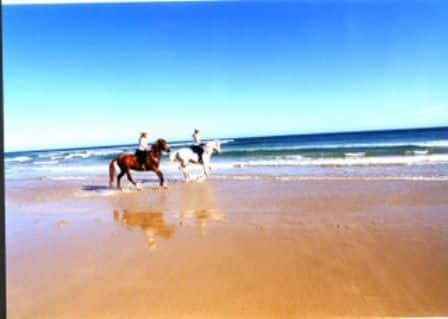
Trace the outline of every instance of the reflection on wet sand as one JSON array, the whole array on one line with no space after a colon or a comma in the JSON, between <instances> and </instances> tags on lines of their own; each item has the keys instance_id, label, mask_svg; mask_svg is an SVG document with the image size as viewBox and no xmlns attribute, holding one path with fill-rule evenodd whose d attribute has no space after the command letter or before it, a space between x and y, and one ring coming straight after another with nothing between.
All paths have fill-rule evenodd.
<instances>
[{"instance_id":1,"label":"reflection on wet sand","mask_svg":"<svg viewBox=\"0 0 448 319\"><path fill-rule=\"evenodd\" d=\"M137 208L139 203L127 202L126 207L134 207L134 209L119 209L115 208L113 211L113 217L116 222L130 229L139 227L143 230L148 246L152 249L156 247L156 240L158 236L164 239L170 239L176 231L177 224L181 227L191 225L188 220L194 220L199 229L201 236L204 236L207 228L211 222L220 222L223 218L223 214L216 208L214 190L211 185L204 183L196 183L184 186L177 195L175 207L163 205L159 203L151 203L161 208L154 210L147 210L141 207ZM178 223L174 221L167 223L165 219L170 216L178 219ZM174 215L170 213L174 211Z\"/></svg>"},{"instance_id":2,"label":"reflection on wet sand","mask_svg":"<svg viewBox=\"0 0 448 319\"><path fill-rule=\"evenodd\" d=\"M208 221L221 221L223 218L223 214L218 211L215 207L216 207L215 193L213 187L207 183L195 183L181 189L180 196L180 209L177 217L181 219L181 224L183 224L185 219L195 218L200 231L201 236L205 235Z\"/></svg>"},{"instance_id":3,"label":"reflection on wet sand","mask_svg":"<svg viewBox=\"0 0 448 319\"><path fill-rule=\"evenodd\" d=\"M210 221L217 222L223 220L223 214L219 213L216 209L201 209L197 210L189 209L179 213L178 218L182 219L181 220L181 225L185 224L184 223L184 219L195 218L200 231L201 236L205 236L207 226L207 222Z\"/></svg>"},{"instance_id":4,"label":"reflection on wet sand","mask_svg":"<svg viewBox=\"0 0 448 319\"><path fill-rule=\"evenodd\" d=\"M113 213L114 220L124 226L130 229L140 227L143 231L146 241L150 249L156 248L156 236L160 237L164 239L170 239L176 231L175 225L170 225L166 223L164 217L163 213L159 212L132 212L124 210L121 214L118 210L114 210Z\"/></svg>"},{"instance_id":5,"label":"reflection on wet sand","mask_svg":"<svg viewBox=\"0 0 448 319\"><path fill-rule=\"evenodd\" d=\"M121 225L130 229L141 228L143 231L145 239L150 249L154 249L157 245L156 241L156 237L160 237L164 239L170 239L176 231L176 225L172 224L168 224L165 220L165 215L161 212L146 212L142 211L138 212L133 212L124 210L121 214L119 210L113 210L113 216L114 220ZM182 211L175 216L180 219L179 225L185 225L185 219L195 218L197 224L199 228L201 236L204 236L206 231L208 221L218 222L222 220L223 215L214 209L205 209L193 210L188 210Z\"/></svg>"}]
</instances>

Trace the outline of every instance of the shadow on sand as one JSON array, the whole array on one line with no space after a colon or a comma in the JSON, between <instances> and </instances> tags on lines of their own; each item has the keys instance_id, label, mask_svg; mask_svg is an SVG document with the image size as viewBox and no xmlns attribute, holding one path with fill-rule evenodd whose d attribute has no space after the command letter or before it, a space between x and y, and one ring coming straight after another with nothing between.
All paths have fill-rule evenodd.
<instances>
[{"instance_id":1,"label":"shadow on sand","mask_svg":"<svg viewBox=\"0 0 448 319\"><path fill-rule=\"evenodd\" d=\"M112 189L108 186L104 185L83 185L82 188L82 190L87 191L98 192L107 190L111 190Z\"/></svg>"}]
</instances>

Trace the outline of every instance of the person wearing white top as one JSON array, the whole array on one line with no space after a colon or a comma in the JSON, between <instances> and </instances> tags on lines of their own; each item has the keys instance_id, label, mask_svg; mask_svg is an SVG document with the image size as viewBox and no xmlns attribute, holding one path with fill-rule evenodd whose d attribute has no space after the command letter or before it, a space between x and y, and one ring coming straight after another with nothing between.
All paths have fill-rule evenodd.
<instances>
[{"instance_id":1,"label":"person wearing white top","mask_svg":"<svg viewBox=\"0 0 448 319\"><path fill-rule=\"evenodd\" d=\"M203 145L201 142L200 137L200 133L198 129L195 129L193 135L192 134L193 140L193 144L191 147L192 151L198 154L198 161L199 163L203 163L202 157L203 151L204 153Z\"/></svg>"},{"instance_id":2,"label":"person wearing white top","mask_svg":"<svg viewBox=\"0 0 448 319\"><path fill-rule=\"evenodd\" d=\"M143 170L146 170L145 162L146 160L148 149L149 151L148 144L148 134L146 131L142 131L139 138L138 143L138 147L135 154L137 158L137 159L141 166Z\"/></svg>"},{"instance_id":3,"label":"person wearing white top","mask_svg":"<svg viewBox=\"0 0 448 319\"><path fill-rule=\"evenodd\" d=\"M139 145L138 149L141 151L147 151L148 149L148 141L147 132L142 132L139 138Z\"/></svg>"},{"instance_id":4,"label":"person wearing white top","mask_svg":"<svg viewBox=\"0 0 448 319\"><path fill-rule=\"evenodd\" d=\"M192 134L194 145L198 145L197 146L201 145L199 130L197 129L195 129L193 135Z\"/></svg>"}]
</instances>

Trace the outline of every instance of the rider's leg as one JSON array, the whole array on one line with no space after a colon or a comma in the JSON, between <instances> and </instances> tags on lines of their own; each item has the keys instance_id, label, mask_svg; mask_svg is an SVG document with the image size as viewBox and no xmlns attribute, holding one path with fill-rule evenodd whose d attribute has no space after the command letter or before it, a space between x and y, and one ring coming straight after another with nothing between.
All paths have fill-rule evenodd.
<instances>
[{"instance_id":1,"label":"rider's leg","mask_svg":"<svg viewBox=\"0 0 448 319\"><path fill-rule=\"evenodd\" d=\"M141 151L141 157L140 161L142 169L142 170L146 170L146 165L147 151Z\"/></svg>"}]
</instances>

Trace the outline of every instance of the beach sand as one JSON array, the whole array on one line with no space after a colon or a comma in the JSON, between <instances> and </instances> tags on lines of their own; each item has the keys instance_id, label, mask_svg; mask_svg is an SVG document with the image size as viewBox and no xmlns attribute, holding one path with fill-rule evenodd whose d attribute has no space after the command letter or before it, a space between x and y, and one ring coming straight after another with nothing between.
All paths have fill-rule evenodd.
<instances>
[{"instance_id":1,"label":"beach sand","mask_svg":"<svg viewBox=\"0 0 448 319\"><path fill-rule=\"evenodd\" d=\"M85 181L34 180L26 183L22 181L8 181L6 185L7 287L7 304L8 318L275 318L448 316L448 183L433 181L387 181L343 180L334 181L214 180L196 184L170 183L168 190L160 190L152 180L144 184L144 190L119 192L109 190L103 180Z\"/></svg>"}]
</instances>

